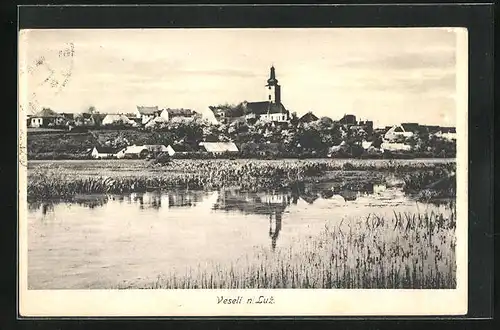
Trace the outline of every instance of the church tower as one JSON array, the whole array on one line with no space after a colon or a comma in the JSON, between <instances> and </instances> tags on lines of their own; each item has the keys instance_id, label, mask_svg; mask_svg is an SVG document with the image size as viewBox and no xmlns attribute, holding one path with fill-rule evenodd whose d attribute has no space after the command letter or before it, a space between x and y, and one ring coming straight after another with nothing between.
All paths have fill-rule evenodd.
<instances>
[{"instance_id":1,"label":"church tower","mask_svg":"<svg viewBox=\"0 0 500 330\"><path fill-rule=\"evenodd\" d=\"M268 97L268 101L271 103L280 104L281 102L281 97L280 84L279 86L278 81L276 78L275 70L274 66L271 66L270 71L270 76L268 80L267 79L266 89Z\"/></svg>"}]
</instances>

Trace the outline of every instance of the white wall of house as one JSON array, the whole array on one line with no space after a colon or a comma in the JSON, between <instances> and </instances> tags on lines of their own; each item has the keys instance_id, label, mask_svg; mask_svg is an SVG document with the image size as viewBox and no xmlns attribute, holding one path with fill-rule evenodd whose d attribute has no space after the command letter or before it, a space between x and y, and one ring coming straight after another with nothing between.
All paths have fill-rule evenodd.
<instances>
[{"instance_id":1,"label":"white wall of house","mask_svg":"<svg viewBox=\"0 0 500 330\"><path fill-rule=\"evenodd\" d=\"M156 116L153 114L142 114L141 120L142 124L146 124L147 123Z\"/></svg>"},{"instance_id":2,"label":"white wall of house","mask_svg":"<svg viewBox=\"0 0 500 330\"><path fill-rule=\"evenodd\" d=\"M264 114L260 115L260 119L262 120L266 120L276 122L286 122L288 121L288 117L286 113L272 113L270 114Z\"/></svg>"},{"instance_id":3,"label":"white wall of house","mask_svg":"<svg viewBox=\"0 0 500 330\"><path fill-rule=\"evenodd\" d=\"M389 141L393 140L398 137L409 137L413 136L414 133L412 132L406 132L403 127L404 126L399 125L395 125L392 127L385 133L384 138L385 140L389 140Z\"/></svg>"},{"instance_id":4,"label":"white wall of house","mask_svg":"<svg viewBox=\"0 0 500 330\"><path fill-rule=\"evenodd\" d=\"M451 141L456 140L456 133L443 133L440 131L436 133L435 136Z\"/></svg>"},{"instance_id":5,"label":"white wall of house","mask_svg":"<svg viewBox=\"0 0 500 330\"><path fill-rule=\"evenodd\" d=\"M168 156L172 156L176 153L174 149L169 145L166 149L166 152L170 155Z\"/></svg>"},{"instance_id":6,"label":"white wall of house","mask_svg":"<svg viewBox=\"0 0 500 330\"><path fill-rule=\"evenodd\" d=\"M403 143L389 143L385 142L381 144L381 149L385 150L394 151L409 151L411 150L411 146Z\"/></svg>"},{"instance_id":7,"label":"white wall of house","mask_svg":"<svg viewBox=\"0 0 500 330\"><path fill-rule=\"evenodd\" d=\"M115 155L111 153L99 153L95 147L94 148L92 151L91 155L94 159L107 158L113 158Z\"/></svg>"},{"instance_id":8,"label":"white wall of house","mask_svg":"<svg viewBox=\"0 0 500 330\"><path fill-rule=\"evenodd\" d=\"M164 118L167 121L169 121L169 114L167 110L165 109L166 110L162 110L160 114L160 117Z\"/></svg>"},{"instance_id":9,"label":"white wall of house","mask_svg":"<svg viewBox=\"0 0 500 330\"><path fill-rule=\"evenodd\" d=\"M43 126L43 118L35 117L33 118L31 118L31 126L34 127L39 127Z\"/></svg>"},{"instance_id":10,"label":"white wall of house","mask_svg":"<svg viewBox=\"0 0 500 330\"><path fill-rule=\"evenodd\" d=\"M125 157L125 153L127 148L124 148L116 153L116 157L119 159L121 159Z\"/></svg>"}]
</instances>

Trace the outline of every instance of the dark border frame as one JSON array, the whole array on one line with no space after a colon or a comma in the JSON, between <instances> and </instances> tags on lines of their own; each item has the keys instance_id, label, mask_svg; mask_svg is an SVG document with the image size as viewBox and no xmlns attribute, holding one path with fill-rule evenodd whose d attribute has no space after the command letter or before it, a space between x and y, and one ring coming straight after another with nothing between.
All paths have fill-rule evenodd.
<instances>
[{"instance_id":1,"label":"dark border frame","mask_svg":"<svg viewBox=\"0 0 500 330\"><path fill-rule=\"evenodd\" d=\"M414 5L318 5L256 6L252 5L166 6L74 6L34 6L18 7L19 28L169 28L192 27L202 28L255 27L455 27L467 27L469 34L469 216L469 306L467 316L458 319L470 318L481 319L492 317L493 305L493 127L493 6L489 4L464 4ZM123 319L218 320L237 319L241 322L252 318L221 317L205 318L134 318L128 317ZM41 318L23 318L19 323L29 326L39 325ZM52 327L68 323L61 318L52 318L44 325ZM94 320L113 320L117 318L81 318L87 326L96 325ZM329 317L302 317L292 318L274 317L270 319L325 319L336 320L341 318ZM17 237L17 227L14 221L4 232ZM397 317L398 326L407 326L409 318ZM17 286L14 294L15 314L18 318ZM14 278L15 282L17 275L17 254L14 254ZM412 319L451 319L448 317L421 317ZM370 318L378 323L384 317ZM16 246L12 243L9 247L17 251ZM365 318L349 318L359 320Z\"/></svg>"}]
</instances>

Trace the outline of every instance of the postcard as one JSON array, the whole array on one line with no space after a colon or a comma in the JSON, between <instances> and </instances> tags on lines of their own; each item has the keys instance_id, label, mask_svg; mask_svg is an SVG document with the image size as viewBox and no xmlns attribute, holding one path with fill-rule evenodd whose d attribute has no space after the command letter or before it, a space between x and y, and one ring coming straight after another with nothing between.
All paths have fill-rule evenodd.
<instances>
[{"instance_id":1,"label":"postcard","mask_svg":"<svg viewBox=\"0 0 500 330\"><path fill-rule=\"evenodd\" d=\"M95 29L36 29L19 31L19 217L18 222L19 310L22 317L65 316L376 316L466 315L467 311L467 162L468 44L466 28L440 28Z\"/></svg>"}]
</instances>

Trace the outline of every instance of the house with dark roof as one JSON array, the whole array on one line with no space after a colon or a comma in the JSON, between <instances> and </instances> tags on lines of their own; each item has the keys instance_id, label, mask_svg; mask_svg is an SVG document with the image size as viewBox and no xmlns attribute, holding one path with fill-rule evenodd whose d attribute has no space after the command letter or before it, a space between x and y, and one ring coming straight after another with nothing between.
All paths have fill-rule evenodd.
<instances>
[{"instance_id":1,"label":"house with dark roof","mask_svg":"<svg viewBox=\"0 0 500 330\"><path fill-rule=\"evenodd\" d=\"M300 117L298 121L300 122L298 123L308 123L313 122L319 120L319 118L310 111L309 112Z\"/></svg>"},{"instance_id":2,"label":"house with dark roof","mask_svg":"<svg viewBox=\"0 0 500 330\"><path fill-rule=\"evenodd\" d=\"M167 151L168 155L172 157L173 156L176 154L185 154L189 152L190 152L190 148L187 145L183 144L179 144L175 143L175 144L168 145L166 148L166 153Z\"/></svg>"},{"instance_id":3,"label":"house with dark roof","mask_svg":"<svg viewBox=\"0 0 500 330\"><path fill-rule=\"evenodd\" d=\"M33 116L31 117L30 126L31 127L54 127L56 124L56 119L62 116L59 115L59 114L52 110L48 108L43 108L43 109Z\"/></svg>"},{"instance_id":4,"label":"house with dark roof","mask_svg":"<svg viewBox=\"0 0 500 330\"><path fill-rule=\"evenodd\" d=\"M415 132L419 131L419 125L416 123L405 123L401 124L398 124L394 125L389 129L387 131L384 135L384 139L388 141L392 141L398 138L399 137L403 137L405 138L413 136Z\"/></svg>"},{"instance_id":5,"label":"house with dark roof","mask_svg":"<svg viewBox=\"0 0 500 330\"><path fill-rule=\"evenodd\" d=\"M356 125L357 123L356 116L351 114L346 114L337 122L343 125L348 125L346 126L352 125Z\"/></svg>"},{"instance_id":6,"label":"house with dark roof","mask_svg":"<svg viewBox=\"0 0 500 330\"><path fill-rule=\"evenodd\" d=\"M118 149L112 147L102 146L95 146L92 151L91 153L91 157L95 159L107 159L116 158L116 154L118 153Z\"/></svg>"},{"instance_id":7,"label":"house with dark roof","mask_svg":"<svg viewBox=\"0 0 500 330\"><path fill-rule=\"evenodd\" d=\"M200 114L195 111L191 109L183 109L185 108L176 109L167 108L160 111L159 116L166 120L167 121L169 121L174 118L180 118L190 120L197 118L201 118L201 114Z\"/></svg>"},{"instance_id":8,"label":"house with dark roof","mask_svg":"<svg viewBox=\"0 0 500 330\"><path fill-rule=\"evenodd\" d=\"M418 132L422 130L423 126L421 126L417 123L402 123L401 125L406 132L414 132L412 133Z\"/></svg>"},{"instance_id":9,"label":"house with dark roof","mask_svg":"<svg viewBox=\"0 0 500 330\"><path fill-rule=\"evenodd\" d=\"M150 120L160 115L161 111L161 110L158 109L158 106L137 106L136 114L137 118L141 118L141 124L145 124Z\"/></svg>"}]
</instances>

